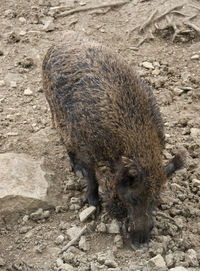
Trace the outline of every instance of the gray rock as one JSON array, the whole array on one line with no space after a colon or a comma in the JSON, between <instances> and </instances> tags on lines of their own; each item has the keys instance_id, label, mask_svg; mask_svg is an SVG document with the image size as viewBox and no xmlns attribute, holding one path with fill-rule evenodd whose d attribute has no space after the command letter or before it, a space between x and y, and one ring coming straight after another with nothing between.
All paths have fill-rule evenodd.
<instances>
[{"instance_id":1,"label":"gray rock","mask_svg":"<svg viewBox=\"0 0 200 271\"><path fill-rule=\"evenodd\" d=\"M56 264L58 268L59 267L63 265L63 260L61 258L57 258L56 260Z\"/></svg>"},{"instance_id":2,"label":"gray rock","mask_svg":"<svg viewBox=\"0 0 200 271\"><path fill-rule=\"evenodd\" d=\"M120 232L120 227L117 221L117 220L114 219L110 224L107 224L107 229L108 233L115 234L121 233Z\"/></svg>"},{"instance_id":3,"label":"gray rock","mask_svg":"<svg viewBox=\"0 0 200 271\"><path fill-rule=\"evenodd\" d=\"M33 94L33 93L30 88L28 88L24 90L24 95L27 96L32 96Z\"/></svg>"},{"instance_id":4,"label":"gray rock","mask_svg":"<svg viewBox=\"0 0 200 271\"><path fill-rule=\"evenodd\" d=\"M89 251L90 249L90 244L86 238L85 236L81 236L79 243L79 248L83 250L84 251Z\"/></svg>"},{"instance_id":5,"label":"gray rock","mask_svg":"<svg viewBox=\"0 0 200 271\"><path fill-rule=\"evenodd\" d=\"M60 235L56 238L55 243L58 245L62 244L65 238L63 235Z\"/></svg>"},{"instance_id":6,"label":"gray rock","mask_svg":"<svg viewBox=\"0 0 200 271\"><path fill-rule=\"evenodd\" d=\"M96 208L95 206L91 206L82 211L79 215L80 221L83 222L85 221L95 212Z\"/></svg>"},{"instance_id":7,"label":"gray rock","mask_svg":"<svg viewBox=\"0 0 200 271\"><path fill-rule=\"evenodd\" d=\"M167 269L166 264L163 258L159 253L158 255L157 255L149 260L147 265L150 270L152 269L159 268L163 270L166 270L164 269L168 270Z\"/></svg>"},{"instance_id":8,"label":"gray rock","mask_svg":"<svg viewBox=\"0 0 200 271\"><path fill-rule=\"evenodd\" d=\"M190 266L194 267L198 267L199 265L197 257L197 254L195 250L193 249L189 249L185 254L185 261L189 263Z\"/></svg>"},{"instance_id":9,"label":"gray rock","mask_svg":"<svg viewBox=\"0 0 200 271\"><path fill-rule=\"evenodd\" d=\"M200 57L200 55L196 54L192 56L191 55L191 60L198 60Z\"/></svg>"},{"instance_id":10,"label":"gray rock","mask_svg":"<svg viewBox=\"0 0 200 271\"><path fill-rule=\"evenodd\" d=\"M37 211L30 214L30 218L35 221L46 219L50 216L50 212L48 211L43 211L42 207L41 209L40 207Z\"/></svg>"},{"instance_id":11,"label":"gray rock","mask_svg":"<svg viewBox=\"0 0 200 271\"><path fill-rule=\"evenodd\" d=\"M0 87L6 86L5 85L5 81L4 80L0 80Z\"/></svg>"},{"instance_id":12,"label":"gray rock","mask_svg":"<svg viewBox=\"0 0 200 271\"><path fill-rule=\"evenodd\" d=\"M71 228L67 230L67 235L69 236L70 240L71 240L78 235L81 230L81 228L79 227L73 226L75 227L71 227Z\"/></svg>"},{"instance_id":13,"label":"gray rock","mask_svg":"<svg viewBox=\"0 0 200 271\"><path fill-rule=\"evenodd\" d=\"M179 266L177 267L175 267L168 270L170 271L186 271L188 270L184 267Z\"/></svg>"},{"instance_id":14,"label":"gray rock","mask_svg":"<svg viewBox=\"0 0 200 271\"><path fill-rule=\"evenodd\" d=\"M147 61L143 62L142 61L142 66L146 68L147 69L154 69L154 67L152 63Z\"/></svg>"},{"instance_id":15,"label":"gray rock","mask_svg":"<svg viewBox=\"0 0 200 271\"><path fill-rule=\"evenodd\" d=\"M74 267L66 263L61 265L59 270L62 271L74 271L75 270Z\"/></svg>"},{"instance_id":16,"label":"gray rock","mask_svg":"<svg viewBox=\"0 0 200 271\"><path fill-rule=\"evenodd\" d=\"M173 254L169 253L171 254L167 254L165 257L165 260L168 268L172 267L174 263L174 261Z\"/></svg>"},{"instance_id":17,"label":"gray rock","mask_svg":"<svg viewBox=\"0 0 200 271\"><path fill-rule=\"evenodd\" d=\"M0 259L0 267L1 267L5 266L6 262L5 261L1 256Z\"/></svg>"},{"instance_id":18,"label":"gray rock","mask_svg":"<svg viewBox=\"0 0 200 271\"><path fill-rule=\"evenodd\" d=\"M116 235L114 239L114 244L115 244L117 248L122 248L123 246L123 240L121 236L122 235Z\"/></svg>"},{"instance_id":19,"label":"gray rock","mask_svg":"<svg viewBox=\"0 0 200 271\"><path fill-rule=\"evenodd\" d=\"M96 226L98 227L96 228L97 232L104 232L105 233L107 231L106 224L102 222Z\"/></svg>"},{"instance_id":20,"label":"gray rock","mask_svg":"<svg viewBox=\"0 0 200 271\"><path fill-rule=\"evenodd\" d=\"M111 268L116 268L118 265L114 260L110 259L106 259L104 264L108 267Z\"/></svg>"},{"instance_id":21,"label":"gray rock","mask_svg":"<svg viewBox=\"0 0 200 271\"><path fill-rule=\"evenodd\" d=\"M48 184L45 178L44 179L45 172L41 170L40 164L41 166L42 161L38 161L33 159L29 156L25 154L8 153L0 154L0 177L1 181L0 186L0 199L9 196L16 196L18 195L26 197L39 199L43 200L46 196Z\"/></svg>"},{"instance_id":22,"label":"gray rock","mask_svg":"<svg viewBox=\"0 0 200 271\"><path fill-rule=\"evenodd\" d=\"M24 226L20 228L19 233L22 234L26 233L31 229L33 228L29 226Z\"/></svg>"},{"instance_id":23,"label":"gray rock","mask_svg":"<svg viewBox=\"0 0 200 271\"><path fill-rule=\"evenodd\" d=\"M5 219L7 223L13 223L19 218L19 214L26 209L27 210L42 208L48 208L52 205L46 201L47 196L48 184L45 178L45 172L41 168L42 160L36 160L32 159L29 155L25 154L7 153L2 153L0 156L0 219Z\"/></svg>"},{"instance_id":24,"label":"gray rock","mask_svg":"<svg viewBox=\"0 0 200 271\"><path fill-rule=\"evenodd\" d=\"M196 179L192 179L192 185L195 187L200 187L200 180Z\"/></svg>"}]
</instances>

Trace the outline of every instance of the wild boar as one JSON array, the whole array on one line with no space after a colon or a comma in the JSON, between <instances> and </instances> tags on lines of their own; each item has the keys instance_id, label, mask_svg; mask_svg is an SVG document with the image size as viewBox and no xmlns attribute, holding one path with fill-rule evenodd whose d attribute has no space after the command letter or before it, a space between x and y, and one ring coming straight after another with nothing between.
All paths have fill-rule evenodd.
<instances>
[{"instance_id":1,"label":"wild boar","mask_svg":"<svg viewBox=\"0 0 200 271\"><path fill-rule=\"evenodd\" d=\"M118 219L123 219L126 224L127 231L130 237L131 245L134 250L147 246L153 225L152 211L163 185L171 174L183 166L183 154L178 154L164 167L162 153L165 144L162 118L151 88L144 83L137 73L121 56L110 49L90 39L73 32L68 32L62 42L53 45L48 51L43 62L43 88L51 110L53 120L66 146L73 170L80 176L85 177L88 181L88 185L86 197L89 204L97 206L99 202L97 173L99 163L106 163L111 173L106 182L107 204L111 214Z\"/></svg>"}]
</instances>

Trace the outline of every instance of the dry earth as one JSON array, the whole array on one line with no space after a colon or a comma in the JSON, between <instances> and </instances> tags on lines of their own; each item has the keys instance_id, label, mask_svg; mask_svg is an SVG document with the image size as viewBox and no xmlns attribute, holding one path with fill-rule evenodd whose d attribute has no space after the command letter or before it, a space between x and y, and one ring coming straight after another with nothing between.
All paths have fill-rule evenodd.
<instances>
[{"instance_id":1,"label":"dry earth","mask_svg":"<svg viewBox=\"0 0 200 271\"><path fill-rule=\"evenodd\" d=\"M16 172L20 183L20 177L34 186L36 178L26 170L29 164L36 161L33 171L38 168L38 162L45 175L45 179L49 186L46 197L40 196L41 201L33 201L30 194L27 200L22 197L1 197L0 210L9 206L9 211L1 214L0 225L0 270L93 270L169 270L175 267L182 266L178 270L200 271L200 266L200 130L200 1L184 0L133 0L121 5L85 10L87 7L124 1L110 0L101 1L93 0L31 0L5 1L1 0L0 27L0 118L1 122L0 139L1 172ZM86 222L80 222L79 215L86 207L82 201L85 183L81 181L69 171L69 161L64 147L57 132L52 128L49 109L43 93L41 81L41 65L44 54L50 45L60 39L68 29L83 33L109 46L124 56L127 61L138 70L141 75L153 88L162 112L165 125L166 139L165 161L169 160L178 148L184 148L187 152L187 166L172 177L161 196L161 202L158 208L158 214L155 218L155 226L148 251L132 251L126 238L123 226L111 221L104 211L97 217L92 217ZM76 226L82 228L86 223L87 229L80 241L65 252L60 251L75 234L70 229L77 230ZM18 168L18 153L23 161L27 159L27 167ZM0 191L6 191L8 184L1 184L3 179L0 179ZM9 163L4 163L5 154L9 156ZM156 255L158 260L147 261ZM66 6L65 10L52 7ZM35 213L37 207L45 209ZM84 9L78 12L72 9ZM32 188L37 189L41 183ZM72 13L64 14L66 10Z\"/></svg>"}]
</instances>

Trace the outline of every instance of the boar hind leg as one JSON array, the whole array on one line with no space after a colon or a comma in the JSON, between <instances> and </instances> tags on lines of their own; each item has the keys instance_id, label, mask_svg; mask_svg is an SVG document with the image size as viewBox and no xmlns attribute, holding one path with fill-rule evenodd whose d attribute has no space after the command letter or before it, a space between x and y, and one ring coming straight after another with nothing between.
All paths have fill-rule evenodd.
<instances>
[{"instance_id":1,"label":"boar hind leg","mask_svg":"<svg viewBox=\"0 0 200 271\"><path fill-rule=\"evenodd\" d=\"M68 154L70 159L70 163L71 169L79 178L86 178L88 181L88 185L86 195L86 200L90 206L92 205L97 206L99 202L98 189L98 180L97 182L95 171L91 163L87 163L87 164L76 158L75 154L73 152L69 152Z\"/></svg>"}]
</instances>

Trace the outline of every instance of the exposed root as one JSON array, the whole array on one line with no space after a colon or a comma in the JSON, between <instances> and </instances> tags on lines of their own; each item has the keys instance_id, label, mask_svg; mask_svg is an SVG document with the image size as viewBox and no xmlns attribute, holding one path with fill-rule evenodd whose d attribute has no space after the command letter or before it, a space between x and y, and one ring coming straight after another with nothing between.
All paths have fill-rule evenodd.
<instances>
[{"instance_id":1,"label":"exposed root","mask_svg":"<svg viewBox=\"0 0 200 271\"><path fill-rule=\"evenodd\" d=\"M174 41L177 35L181 33L181 31L177 26L175 22L173 20L173 15L172 17L166 16L167 22L168 22L168 26L173 28L174 32L172 39L172 43Z\"/></svg>"},{"instance_id":2,"label":"exposed root","mask_svg":"<svg viewBox=\"0 0 200 271\"><path fill-rule=\"evenodd\" d=\"M189 6L194 8L200 11L200 7L193 5L189 5Z\"/></svg>"},{"instance_id":3,"label":"exposed root","mask_svg":"<svg viewBox=\"0 0 200 271\"><path fill-rule=\"evenodd\" d=\"M137 45L137 47L141 46L143 43L154 39L154 37L151 31L149 32L148 32L146 36L141 40L139 42Z\"/></svg>"},{"instance_id":4,"label":"exposed root","mask_svg":"<svg viewBox=\"0 0 200 271\"><path fill-rule=\"evenodd\" d=\"M165 12L154 19L153 22L159 21L160 20L173 11L177 9L180 9L184 6L182 5L178 5L174 7L169 9L170 10L165 11Z\"/></svg>"},{"instance_id":5,"label":"exposed root","mask_svg":"<svg viewBox=\"0 0 200 271\"><path fill-rule=\"evenodd\" d=\"M141 27L140 25L139 32L145 31L143 30L152 23L153 19L157 13L158 12L157 8L149 17L146 21Z\"/></svg>"},{"instance_id":6,"label":"exposed root","mask_svg":"<svg viewBox=\"0 0 200 271\"><path fill-rule=\"evenodd\" d=\"M68 241L68 244L62 248L62 252L66 251L66 250L76 242L86 230L87 229L87 225L85 225L81 230L78 235L73 238L69 243Z\"/></svg>"},{"instance_id":7,"label":"exposed root","mask_svg":"<svg viewBox=\"0 0 200 271\"><path fill-rule=\"evenodd\" d=\"M87 11L101 8L107 8L118 7L123 5L129 3L129 0L125 0L125 1L110 3L107 3L99 5L94 6L82 7L63 12L54 16L58 17L62 17L74 14L74 13L78 13L83 11Z\"/></svg>"},{"instance_id":8,"label":"exposed root","mask_svg":"<svg viewBox=\"0 0 200 271\"><path fill-rule=\"evenodd\" d=\"M183 23L193 29L200 35L200 28L194 24L187 21L188 22L185 22Z\"/></svg>"}]
</instances>

